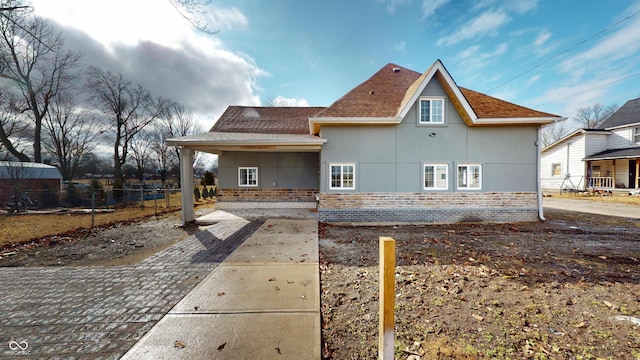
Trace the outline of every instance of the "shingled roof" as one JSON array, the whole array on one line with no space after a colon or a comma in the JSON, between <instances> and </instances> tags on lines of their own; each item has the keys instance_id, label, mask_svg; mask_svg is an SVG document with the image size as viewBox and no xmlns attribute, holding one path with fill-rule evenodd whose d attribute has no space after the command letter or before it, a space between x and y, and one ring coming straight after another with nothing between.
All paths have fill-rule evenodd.
<instances>
[{"instance_id":1,"label":"shingled roof","mask_svg":"<svg viewBox=\"0 0 640 360\"><path fill-rule=\"evenodd\" d=\"M325 110L315 115L315 117L397 117L398 110L407 91L412 84L419 78L421 74L395 64L389 63L382 68L367 80L356 87L335 102Z\"/></svg>"},{"instance_id":2,"label":"shingled roof","mask_svg":"<svg viewBox=\"0 0 640 360\"><path fill-rule=\"evenodd\" d=\"M209 132L244 133L277 134L298 134L309 135L308 118L326 108L322 107L257 107L229 106Z\"/></svg>"},{"instance_id":3,"label":"shingled roof","mask_svg":"<svg viewBox=\"0 0 640 360\"><path fill-rule=\"evenodd\" d=\"M488 95L461 87L458 87L476 114L480 118L516 118L539 117L558 117L558 115L538 111L505 101Z\"/></svg>"},{"instance_id":4,"label":"shingled roof","mask_svg":"<svg viewBox=\"0 0 640 360\"><path fill-rule=\"evenodd\" d=\"M640 123L640 98L636 98L638 99L629 100L621 107L608 118L598 129L607 129L619 127L627 125L635 124Z\"/></svg>"},{"instance_id":5,"label":"shingled roof","mask_svg":"<svg viewBox=\"0 0 640 360\"><path fill-rule=\"evenodd\" d=\"M396 117L403 106L419 88L420 84L424 81L431 68L422 74L395 64L389 63L364 82L357 86L327 108L313 116L330 118L339 117L349 117L354 118L363 117ZM518 105L475 91L459 87L466 100L479 118L526 118L557 117L559 116L531 109Z\"/></svg>"}]
</instances>

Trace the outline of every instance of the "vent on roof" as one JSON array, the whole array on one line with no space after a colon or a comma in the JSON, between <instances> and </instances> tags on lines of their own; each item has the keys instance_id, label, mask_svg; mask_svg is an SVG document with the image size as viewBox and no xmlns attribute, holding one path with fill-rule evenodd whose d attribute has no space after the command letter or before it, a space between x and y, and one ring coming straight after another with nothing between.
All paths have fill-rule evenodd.
<instances>
[{"instance_id":1,"label":"vent on roof","mask_svg":"<svg viewBox=\"0 0 640 360\"><path fill-rule=\"evenodd\" d=\"M369 94L373 95L375 92L374 91L370 91Z\"/></svg>"},{"instance_id":2,"label":"vent on roof","mask_svg":"<svg viewBox=\"0 0 640 360\"><path fill-rule=\"evenodd\" d=\"M400 68L398 67L394 67L392 68L393 72L400 72Z\"/></svg>"}]
</instances>

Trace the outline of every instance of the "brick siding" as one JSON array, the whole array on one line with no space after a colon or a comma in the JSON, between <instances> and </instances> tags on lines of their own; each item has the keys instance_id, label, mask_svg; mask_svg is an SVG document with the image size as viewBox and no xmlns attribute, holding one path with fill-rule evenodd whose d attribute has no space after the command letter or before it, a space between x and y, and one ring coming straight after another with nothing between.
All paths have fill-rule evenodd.
<instances>
[{"instance_id":1,"label":"brick siding","mask_svg":"<svg viewBox=\"0 0 640 360\"><path fill-rule=\"evenodd\" d=\"M312 202L316 203L316 194L318 194L318 189L273 189L252 188L248 189L218 189L216 194L218 202Z\"/></svg>"},{"instance_id":2,"label":"brick siding","mask_svg":"<svg viewBox=\"0 0 640 360\"><path fill-rule=\"evenodd\" d=\"M499 192L485 193L475 192L463 193L459 192L451 193L326 193L320 194L318 217L319 221L330 222L385 223L443 223L466 222L526 222L538 220L538 209L537 192Z\"/></svg>"}]
</instances>

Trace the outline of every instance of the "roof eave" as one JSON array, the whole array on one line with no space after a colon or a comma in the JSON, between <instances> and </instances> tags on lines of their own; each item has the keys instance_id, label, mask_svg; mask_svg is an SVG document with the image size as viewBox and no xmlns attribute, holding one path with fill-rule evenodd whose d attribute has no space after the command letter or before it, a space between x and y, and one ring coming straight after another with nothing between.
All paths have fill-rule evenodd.
<instances>
[{"instance_id":1,"label":"roof eave","mask_svg":"<svg viewBox=\"0 0 640 360\"><path fill-rule=\"evenodd\" d=\"M309 117L309 129L312 135L318 135L322 125L391 125L398 124L402 121L402 117Z\"/></svg>"},{"instance_id":2,"label":"roof eave","mask_svg":"<svg viewBox=\"0 0 640 360\"><path fill-rule=\"evenodd\" d=\"M476 118L472 125L482 126L483 125L543 125L550 124L557 121L566 120L566 117L527 117L525 118Z\"/></svg>"}]
</instances>

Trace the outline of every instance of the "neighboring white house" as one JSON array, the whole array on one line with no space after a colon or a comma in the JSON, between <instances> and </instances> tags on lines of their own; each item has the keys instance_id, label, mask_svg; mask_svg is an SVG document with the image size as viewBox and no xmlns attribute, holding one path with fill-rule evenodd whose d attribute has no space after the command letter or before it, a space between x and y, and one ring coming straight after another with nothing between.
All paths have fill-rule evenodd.
<instances>
[{"instance_id":1,"label":"neighboring white house","mask_svg":"<svg viewBox=\"0 0 640 360\"><path fill-rule=\"evenodd\" d=\"M627 102L597 129L579 129L543 149L541 160L541 181L544 191L556 191L573 189L582 191L587 190L593 190L638 189L640 185L640 98Z\"/></svg>"}]
</instances>

